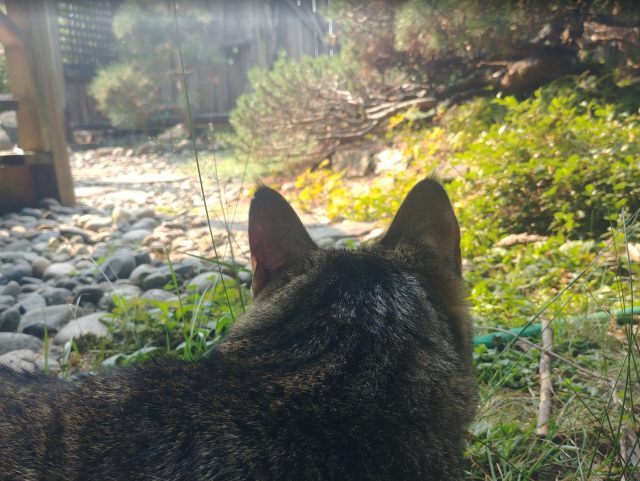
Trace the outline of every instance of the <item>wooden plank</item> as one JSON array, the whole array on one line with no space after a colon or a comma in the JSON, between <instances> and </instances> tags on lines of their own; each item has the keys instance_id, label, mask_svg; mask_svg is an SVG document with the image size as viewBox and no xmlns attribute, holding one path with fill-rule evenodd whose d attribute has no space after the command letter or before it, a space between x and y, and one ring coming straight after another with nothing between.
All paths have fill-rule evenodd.
<instances>
[{"instance_id":1,"label":"wooden plank","mask_svg":"<svg viewBox=\"0 0 640 481\"><path fill-rule=\"evenodd\" d=\"M21 166L0 168L0 214L17 211L25 206L36 207L38 199L37 192L32 172L31 167L24 165Z\"/></svg>"},{"instance_id":2,"label":"wooden plank","mask_svg":"<svg viewBox=\"0 0 640 481\"><path fill-rule=\"evenodd\" d=\"M0 100L0 112L13 111L18 111L19 109L19 102L15 100Z\"/></svg>"},{"instance_id":3,"label":"wooden plank","mask_svg":"<svg viewBox=\"0 0 640 481\"><path fill-rule=\"evenodd\" d=\"M17 112L18 130L21 148L30 151L44 151L40 128L40 120L37 105L37 91L32 69L32 55L24 45L5 46L5 53L8 71L9 83L14 100L18 100L21 110ZM8 14L18 27L25 31L28 26L27 9L27 3L20 0L6 0L5 4Z\"/></svg>"},{"instance_id":4,"label":"wooden plank","mask_svg":"<svg viewBox=\"0 0 640 481\"><path fill-rule=\"evenodd\" d=\"M14 46L23 47L28 44L25 33L13 20L0 11L0 41L5 47Z\"/></svg>"}]
</instances>

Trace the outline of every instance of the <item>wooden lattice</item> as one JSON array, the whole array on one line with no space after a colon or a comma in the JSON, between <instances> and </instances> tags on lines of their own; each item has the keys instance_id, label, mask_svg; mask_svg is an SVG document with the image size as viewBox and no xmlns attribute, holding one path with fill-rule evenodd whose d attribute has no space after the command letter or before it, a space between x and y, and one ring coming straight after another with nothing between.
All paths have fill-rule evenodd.
<instances>
[{"instance_id":1,"label":"wooden lattice","mask_svg":"<svg viewBox=\"0 0 640 481\"><path fill-rule=\"evenodd\" d=\"M65 65L88 66L96 66L111 62L115 59L115 44L112 29L112 17L113 1L99 0L71 0L57 3L59 32L62 60Z\"/></svg>"}]
</instances>

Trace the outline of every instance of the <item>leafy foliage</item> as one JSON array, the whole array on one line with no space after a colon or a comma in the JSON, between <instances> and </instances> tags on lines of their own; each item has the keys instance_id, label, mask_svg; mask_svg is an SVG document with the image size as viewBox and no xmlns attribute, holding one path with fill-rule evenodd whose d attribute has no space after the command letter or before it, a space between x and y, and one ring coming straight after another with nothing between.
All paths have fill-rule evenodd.
<instances>
[{"instance_id":1,"label":"leafy foliage","mask_svg":"<svg viewBox=\"0 0 640 481\"><path fill-rule=\"evenodd\" d=\"M282 54L270 70L254 69L248 73L253 92L242 96L237 101L237 108L232 111L230 120L236 131L236 136L227 138L241 153L250 153L262 162L268 162L277 159L292 160L308 159L320 161L343 143L353 142L380 133L390 115L411 105L435 105L433 99L426 98L419 85L404 82L405 78L391 75L377 75L361 76L361 64L338 58L320 57L316 59L305 57L297 62Z\"/></svg>"},{"instance_id":2,"label":"leafy foliage","mask_svg":"<svg viewBox=\"0 0 640 481\"><path fill-rule=\"evenodd\" d=\"M172 2L156 2L149 0L126 0L114 15L113 30L119 46L119 61L100 69L90 86L90 92L96 99L99 107L107 116L114 126L125 128L138 128L151 118L164 116L169 112L176 112L187 118L182 72L180 62ZM223 60L217 47L207 40L208 28L213 19L209 13L191 2L179 2L176 6L185 71L187 75L199 65L205 63L212 64ZM176 102L168 87L172 81L181 93Z\"/></svg>"},{"instance_id":3,"label":"leafy foliage","mask_svg":"<svg viewBox=\"0 0 640 481\"><path fill-rule=\"evenodd\" d=\"M461 203L461 216L471 218L481 216L494 222L500 232L515 233L526 232L542 234L558 232L574 237L597 237L608 231L611 221L616 221L622 207L634 212L640 207L638 192L640 185L640 151L637 140L640 133L638 118L611 105L600 105L596 100L579 102L575 93L561 91L551 98L545 98L543 91L538 91L534 98L519 103L513 96L493 101L506 108L505 123L493 125L456 158L470 169L470 173L452 183L451 190Z\"/></svg>"}]
</instances>

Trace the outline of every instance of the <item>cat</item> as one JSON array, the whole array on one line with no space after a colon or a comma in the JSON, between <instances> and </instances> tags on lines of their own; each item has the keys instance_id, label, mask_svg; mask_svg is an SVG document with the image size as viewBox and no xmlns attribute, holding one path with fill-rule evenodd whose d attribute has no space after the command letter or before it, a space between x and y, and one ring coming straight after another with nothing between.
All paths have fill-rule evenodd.
<instances>
[{"instance_id":1,"label":"cat","mask_svg":"<svg viewBox=\"0 0 640 481\"><path fill-rule=\"evenodd\" d=\"M277 191L260 185L252 199L249 215L249 238L253 271L253 304L209 356L194 362L159 358L111 372L67 382L49 376L16 372L0 367L0 480L308 480L413 480L462 480L462 457L467 429L474 416L477 403L472 363L471 326L461 275L460 230L445 189L431 177L417 183L404 200L385 235L378 242L355 249L319 249L292 208Z\"/></svg>"}]
</instances>

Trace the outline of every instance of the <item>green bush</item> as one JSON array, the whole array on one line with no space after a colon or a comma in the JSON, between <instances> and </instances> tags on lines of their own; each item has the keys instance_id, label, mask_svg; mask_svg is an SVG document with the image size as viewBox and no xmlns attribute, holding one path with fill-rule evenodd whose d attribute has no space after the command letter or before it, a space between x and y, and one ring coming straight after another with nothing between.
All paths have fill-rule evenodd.
<instances>
[{"instance_id":1,"label":"green bush","mask_svg":"<svg viewBox=\"0 0 640 481\"><path fill-rule=\"evenodd\" d=\"M114 35L119 45L119 60L99 70L90 87L90 92L96 99L100 110L104 112L114 126L125 128L142 128L148 120L174 112L182 116L188 126L188 117L184 85L172 2L155 2L151 0L126 0L114 15L113 27ZM209 29L213 18L205 9L190 5L189 2L178 2L176 7L182 57L187 75L201 64L219 64L222 60L219 49L208 40ZM177 87L179 94L177 100L171 93L171 89L166 88L173 81ZM195 98L196 93L192 91L190 101L196 105L200 99Z\"/></svg>"},{"instance_id":2,"label":"green bush","mask_svg":"<svg viewBox=\"0 0 640 481\"><path fill-rule=\"evenodd\" d=\"M640 207L639 191L640 185L640 124L637 116L622 112L613 105L601 105L595 100L588 102L569 89L562 89L550 98L541 89L532 98L519 103L514 97L495 99L494 103L506 108L505 122L493 124L462 152L455 155L454 162L461 162L470 169L469 174L452 182L451 193L461 204L462 224L472 225L472 220L482 219L483 223L494 224L493 232L548 234L554 232L577 238L601 236L617 220L622 208L631 213Z\"/></svg>"}]
</instances>

